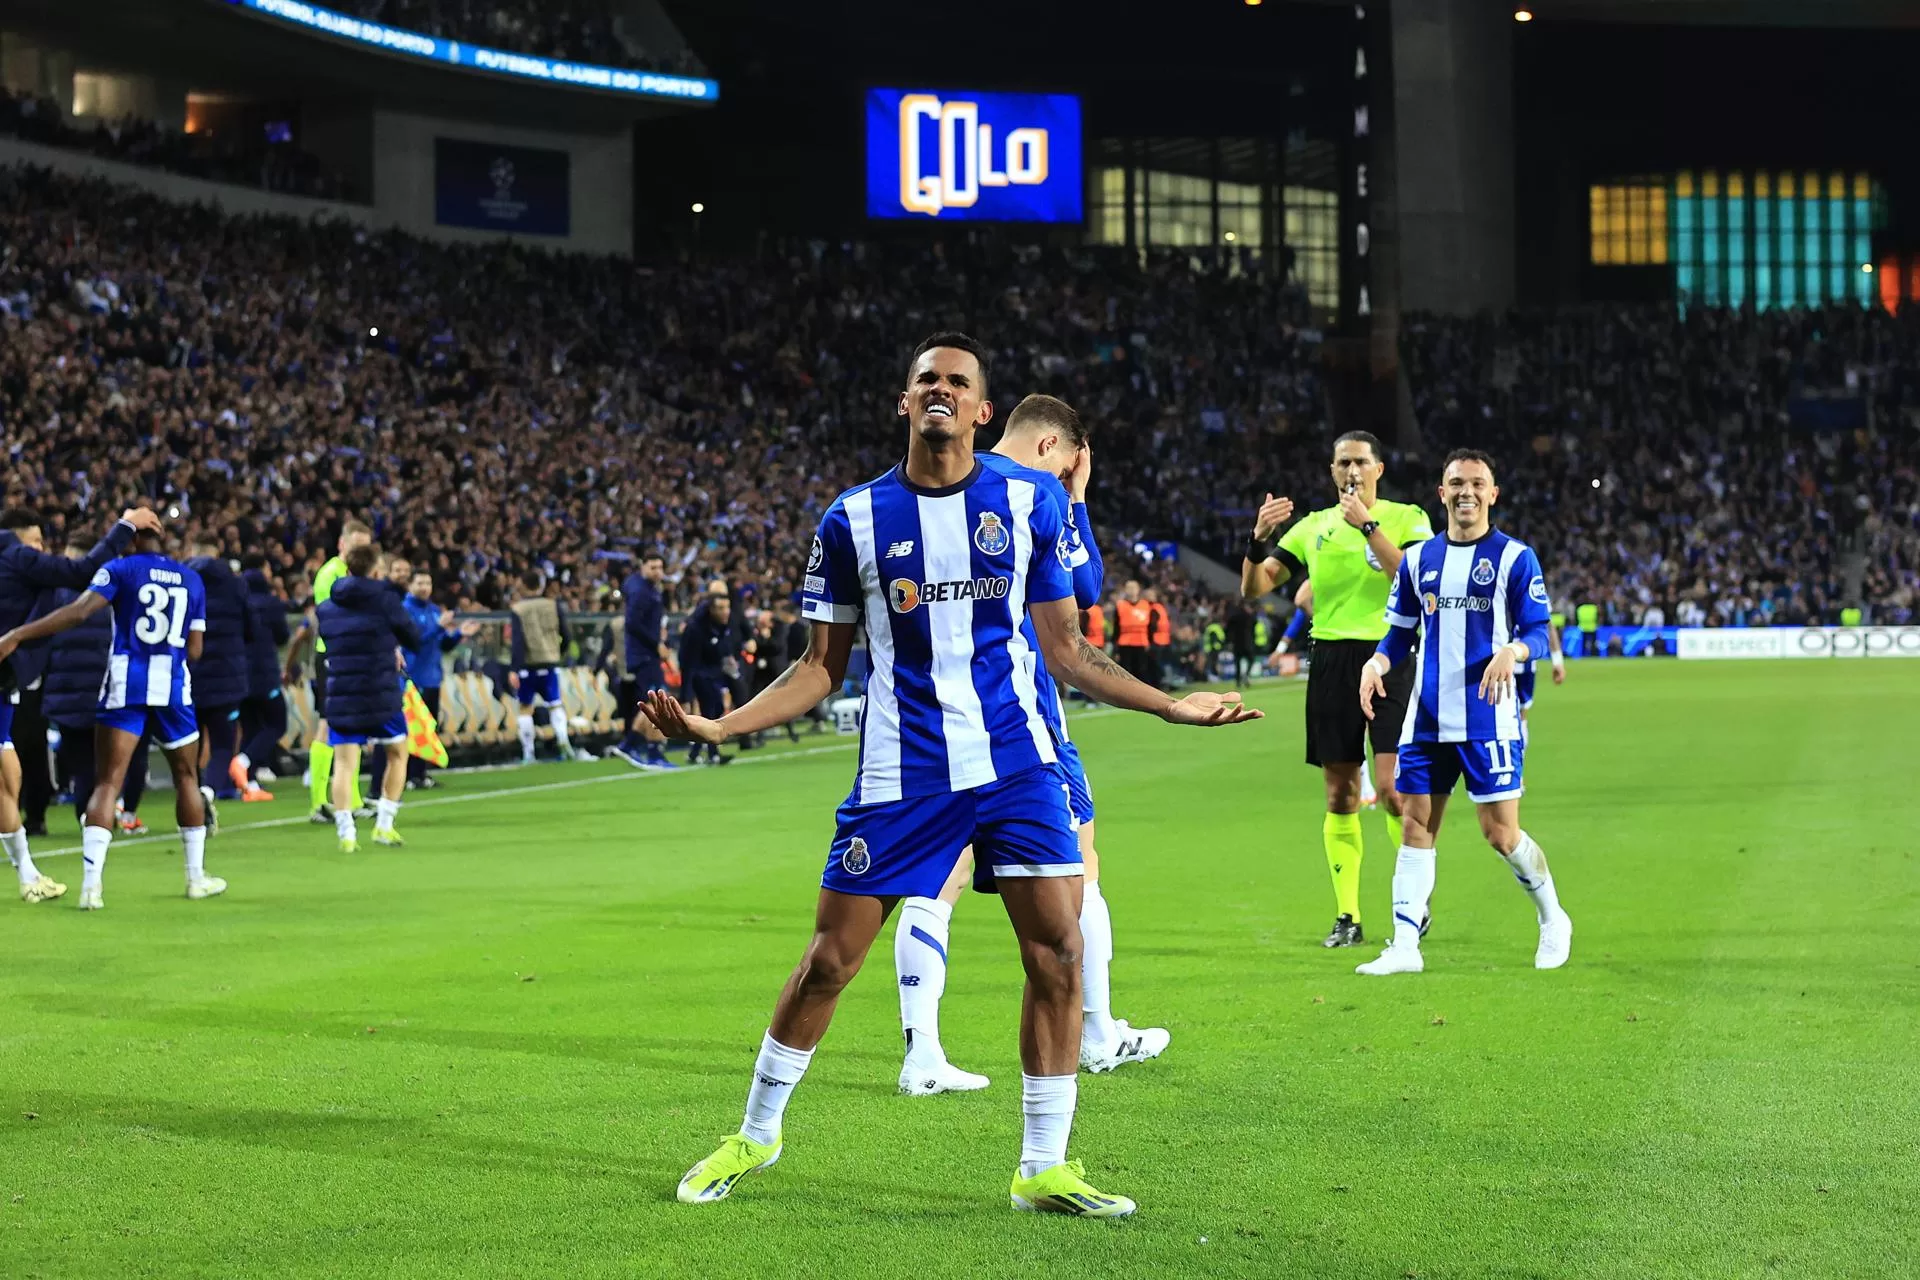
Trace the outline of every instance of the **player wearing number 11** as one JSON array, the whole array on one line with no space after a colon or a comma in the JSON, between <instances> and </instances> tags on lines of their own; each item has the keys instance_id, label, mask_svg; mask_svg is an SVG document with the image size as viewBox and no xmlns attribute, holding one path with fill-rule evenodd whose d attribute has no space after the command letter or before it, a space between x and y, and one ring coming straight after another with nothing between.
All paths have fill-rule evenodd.
<instances>
[{"instance_id":1,"label":"player wearing number 11","mask_svg":"<svg viewBox=\"0 0 1920 1280\"><path fill-rule=\"evenodd\" d=\"M1421 972L1421 927L1435 880L1435 844L1450 793L1463 775L1484 836L1501 856L1535 906L1540 933L1534 967L1551 970L1567 962L1573 924L1561 906L1543 851L1519 823L1525 749L1514 677L1516 663L1544 658L1548 652L1549 597L1534 549L1490 526L1490 513L1499 496L1491 457L1476 450L1457 450L1448 457L1439 493L1448 516L1446 535L1412 548L1401 562L1387 606L1388 633L1362 670L1358 692L1362 712L1374 719L1385 673L1406 659L1420 636L1415 700L1404 721L1397 766L1405 833L1393 877L1395 933L1381 957L1357 968L1362 975Z\"/></svg>"},{"instance_id":2,"label":"player wearing number 11","mask_svg":"<svg viewBox=\"0 0 1920 1280\"><path fill-rule=\"evenodd\" d=\"M199 739L188 663L200 657L206 621L204 585L196 572L162 554L163 536L156 528L141 527L131 553L98 569L87 591L71 603L0 638L0 660L24 643L66 631L103 607L113 609L113 643L96 713L96 785L88 804L83 832L83 881L78 905L82 910L102 908L102 878L124 776L143 731L161 746L174 780L177 819L185 853L187 898L202 899L225 892L226 881L204 874L205 810L199 785L197 747Z\"/></svg>"}]
</instances>

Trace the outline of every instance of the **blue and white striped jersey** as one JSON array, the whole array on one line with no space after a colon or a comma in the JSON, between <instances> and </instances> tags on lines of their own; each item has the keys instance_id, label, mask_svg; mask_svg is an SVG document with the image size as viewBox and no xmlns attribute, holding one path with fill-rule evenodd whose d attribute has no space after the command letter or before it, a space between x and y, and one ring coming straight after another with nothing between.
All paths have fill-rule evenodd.
<instances>
[{"instance_id":1,"label":"blue and white striped jersey","mask_svg":"<svg viewBox=\"0 0 1920 1280\"><path fill-rule=\"evenodd\" d=\"M1510 696L1496 706L1481 699L1477 688L1496 649L1515 640L1525 642L1536 660L1548 654L1548 595L1537 556L1531 547L1495 529L1475 542L1461 543L1435 536L1406 551L1386 607L1389 630L1377 649L1396 664L1407 657L1422 627L1416 696L1410 703L1400 742L1462 742L1517 741L1521 738L1518 702Z\"/></svg>"},{"instance_id":2,"label":"blue and white striped jersey","mask_svg":"<svg viewBox=\"0 0 1920 1280\"><path fill-rule=\"evenodd\" d=\"M206 609L203 583L198 573L165 556L140 552L108 563L95 574L88 589L110 602L113 630L112 649L98 704L103 711L133 706L192 707L192 680L188 669L187 646L189 633L206 629Z\"/></svg>"},{"instance_id":3,"label":"blue and white striped jersey","mask_svg":"<svg viewBox=\"0 0 1920 1280\"><path fill-rule=\"evenodd\" d=\"M1041 487L1059 504L1065 521L1066 562L1071 574L1076 605L1083 610L1098 602L1104 581L1104 563L1092 531L1085 504L1074 504L1060 481L1050 474L1032 471L998 453L979 454L984 464L1005 474L1042 475ZM1069 742L1063 694L1041 659L1036 671L1036 683L1043 715L1057 742ZM1029 647L1038 653L1038 641L1030 617L1023 617L1021 627Z\"/></svg>"},{"instance_id":4,"label":"blue and white striped jersey","mask_svg":"<svg viewBox=\"0 0 1920 1280\"><path fill-rule=\"evenodd\" d=\"M862 805L971 789L1057 759L1038 689L1039 656L1023 624L1027 606L1070 596L1069 549L1054 478L1023 467L976 464L967 480L935 491L909 484L899 467L838 497L822 519L803 582L803 615L812 621L865 624L871 669L862 719L859 769L850 800Z\"/></svg>"}]
</instances>

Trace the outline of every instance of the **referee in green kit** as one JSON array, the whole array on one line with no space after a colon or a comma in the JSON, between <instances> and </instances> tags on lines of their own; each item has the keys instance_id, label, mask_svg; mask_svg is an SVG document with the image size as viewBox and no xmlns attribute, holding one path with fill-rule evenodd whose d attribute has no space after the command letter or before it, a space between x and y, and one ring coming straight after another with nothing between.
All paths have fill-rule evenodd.
<instances>
[{"instance_id":1,"label":"referee in green kit","mask_svg":"<svg viewBox=\"0 0 1920 1280\"><path fill-rule=\"evenodd\" d=\"M1415 657L1387 674L1385 695L1370 726L1354 696L1362 668L1387 630L1385 612L1390 588L1406 549L1433 536L1430 520L1421 507L1378 499L1377 487L1384 470L1380 442L1372 434L1353 430L1335 440L1330 475L1339 501L1297 520L1274 545L1270 540L1294 513L1291 498L1267 496L1248 541L1241 579L1242 596L1253 601L1305 571L1314 592L1311 661L1305 708L1307 763L1322 768L1326 795L1323 840L1336 898L1336 921L1322 945L1331 948L1363 943L1359 892L1364 845L1359 814L1366 740L1371 735L1375 782L1392 846L1401 844L1400 799L1394 787L1398 740L1413 684Z\"/></svg>"}]
</instances>

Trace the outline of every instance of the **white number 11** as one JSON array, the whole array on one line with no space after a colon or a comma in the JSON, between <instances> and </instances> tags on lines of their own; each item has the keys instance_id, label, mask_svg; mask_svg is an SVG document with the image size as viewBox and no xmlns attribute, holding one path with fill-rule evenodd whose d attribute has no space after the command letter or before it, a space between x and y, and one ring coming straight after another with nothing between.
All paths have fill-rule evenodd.
<instances>
[{"instance_id":1,"label":"white number 11","mask_svg":"<svg viewBox=\"0 0 1920 1280\"><path fill-rule=\"evenodd\" d=\"M1483 745L1488 755L1491 770L1498 773L1510 772L1514 769L1513 756L1513 743L1509 741L1487 741Z\"/></svg>"}]
</instances>

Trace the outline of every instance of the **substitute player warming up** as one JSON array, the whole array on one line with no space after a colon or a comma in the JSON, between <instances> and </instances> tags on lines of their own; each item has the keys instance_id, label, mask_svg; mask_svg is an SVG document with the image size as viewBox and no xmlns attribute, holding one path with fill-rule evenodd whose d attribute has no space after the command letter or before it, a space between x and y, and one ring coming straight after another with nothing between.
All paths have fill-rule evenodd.
<instances>
[{"instance_id":1,"label":"substitute player warming up","mask_svg":"<svg viewBox=\"0 0 1920 1280\"><path fill-rule=\"evenodd\" d=\"M1476 805L1481 830L1534 904L1540 928L1535 968L1558 969L1569 957L1573 921L1560 906L1544 852L1518 822L1525 750L1515 686L1515 666L1548 654L1548 593L1533 548L1490 527L1490 513L1499 496L1491 457L1477 450L1457 450L1448 457L1439 493L1448 514L1447 533L1407 552L1386 609L1390 629L1361 674L1358 700L1369 719L1385 691L1383 675L1408 656L1421 629L1416 698L1401 735L1397 781L1406 825L1393 879L1395 935L1379 959L1357 966L1358 974L1382 975L1422 971L1421 928L1435 881L1437 836L1455 780L1465 776L1468 796Z\"/></svg>"},{"instance_id":2,"label":"substitute player warming up","mask_svg":"<svg viewBox=\"0 0 1920 1280\"><path fill-rule=\"evenodd\" d=\"M779 998L754 1067L741 1129L688 1171L676 1191L682 1203L712 1203L729 1196L742 1176L771 1165L782 1155L784 1113L846 989L900 897L937 895L964 847L972 845L982 882L995 886L1014 928L1026 976L1020 1034L1025 1128L1009 1199L1017 1209L1106 1218L1133 1213L1133 1201L1096 1190L1066 1152L1076 1101L1082 1026L1079 923L1083 869L1053 739L1038 703L1032 671L1037 656L1053 674L1114 707L1158 714L1171 723L1214 726L1258 718L1235 694L1198 693L1178 701L1131 678L1082 636L1072 597L1065 523L1053 477L1020 466L989 467L972 454L975 432L992 417L985 350L965 334L928 338L916 351L898 409L911 423L907 459L884 476L846 492L824 513L801 591L813 629L807 654L751 702L717 720L691 716L661 691L648 696L648 715L670 738L714 744L787 723L840 687L857 625L865 624L871 668L855 786L837 815L810 942ZM1019 625L1030 616L1041 652L1034 655Z\"/></svg>"}]
</instances>

